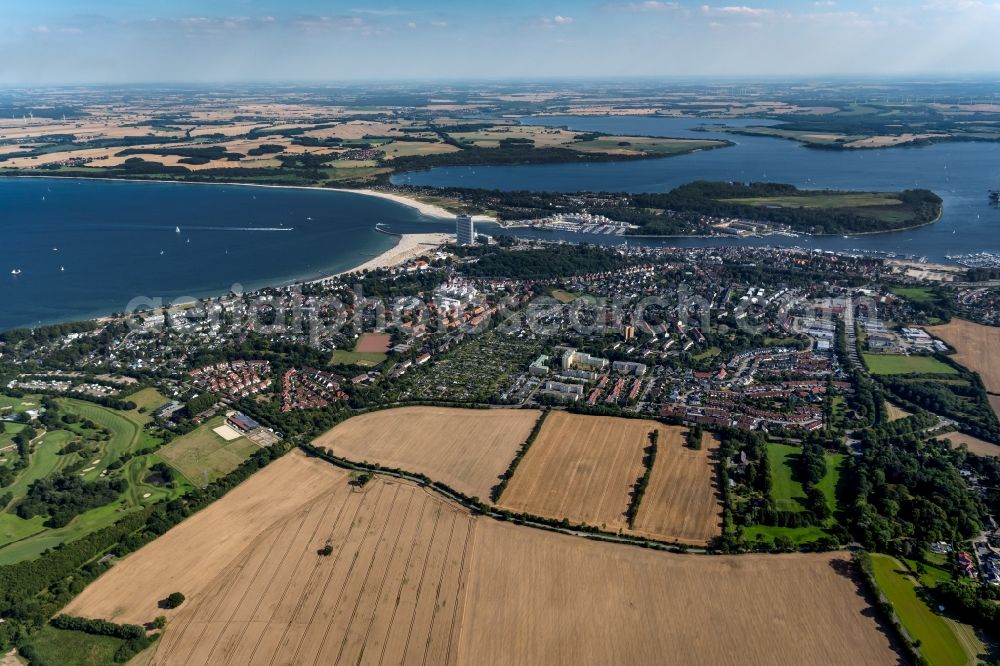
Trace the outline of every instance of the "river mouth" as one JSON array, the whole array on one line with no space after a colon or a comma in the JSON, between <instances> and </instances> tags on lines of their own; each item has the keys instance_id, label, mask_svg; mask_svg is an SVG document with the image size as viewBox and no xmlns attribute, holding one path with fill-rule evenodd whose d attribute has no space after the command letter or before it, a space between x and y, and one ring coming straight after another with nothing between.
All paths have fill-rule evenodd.
<instances>
[{"instance_id":1,"label":"river mouth","mask_svg":"<svg viewBox=\"0 0 1000 666\"><path fill-rule=\"evenodd\" d=\"M940 222L915 229L868 236L808 237L645 239L522 229L509 231L517 236L610 244L668 245L681 247L731 245L801 247L842 252L890 253L949 264L948 256L982 252L1000 252L1000 209L989 204L988 190L1000 188L1000 142L945 142L928 146L839 151L811 149L785 139L745 136L715 131L701 132L696 129L719 123L735 126L774 124L775 120L680 118L551 116L522 119L524 123L566 126L573 130L686 138L724 138L734 142L735 146L680 156L625 162L472 167L446 167L395 175L391 182L401 185L565 192L589 191L662 192L695 180L783 182L805 189L835 189L873 191L895 191L912 188L929 188L945 200ZM488 233L507 233L497 228L483 228Z\"/></svg>"}]
</instances>

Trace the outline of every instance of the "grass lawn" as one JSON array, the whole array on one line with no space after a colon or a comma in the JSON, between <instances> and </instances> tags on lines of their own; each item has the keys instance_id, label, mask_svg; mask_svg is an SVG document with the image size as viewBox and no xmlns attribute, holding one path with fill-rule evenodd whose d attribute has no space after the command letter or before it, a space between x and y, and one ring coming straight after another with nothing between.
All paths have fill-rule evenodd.
<instances>
[{"instance_id":1,"label":"grass lawn","mask_svg":"<svg viewBox=\"0 0 1000 666\"><path fill-rule=\"evenodd\" d=\"M884 355L865 353L863 355L865 363L872 374L879 375L914 374L942 374L951 375L958 374L957 370L931 356Z\"/></svg>"},{"instance_id":2,"label":"grass lawn","mask_svg":"<svg viewBox=\"0 0 1000 666\"><path fill-rule=\"evenodd\" d=\"M907 288L899 287L897 288L892 288L891 292L900 297L921 303L936 302L938 299L937 295L931 290L927 288Z\"/></svg>"},{"instance_id":3,"label":"grass lawn","mask_svg":"<svg viewBox=\"0 0 1000 666\"><path fill-rule=\"evenodd\" d=\"M793 457L798 455L800 448L782 444L768 443L767 448L769 465L771 470L772 484L771 495L777 509L782 511L799 512L805 510L802 503L805 499L805 493L801 484L793 479L792 471Z\"/></svg>"},{"instance_id":4,"label":"grass lawn","mask_svg":"<svg viewBox=\"0 0 1000 666\"><path fill-rule=\"evenodd\" d=\"M906 574L904 565L890 555L871 554L874 577L879 587L892 606L903 625L914 640L920 640L919 652L932 664L959 664L976 663L975 655L965 648L947 619L935 613L917 594L917 586L913 579Z\"/></svg>"},{"instance_id":5,"label":"grass lawn","mask_svg":"<svg viewBox=\"0 0 1000 666\"><path fill-rule=\"evenodd\" d=\"M574 301L578 297L577 295L567 291L559 289L553 289L550 293L551 297L561 303L565 304Z\"/></svg>"},{"instance_id":6,"label":"grass lawn","mask_svg":"<svg viewBox=\"0 0 1000 666\"><path fill-rule=\"evenodd\" d=\"M374 352L359 352L343 350L335 350L332 356L331 365L355 365L367 367L373 367L385 361L387 357L386 353Z\"/></svg>"},{"instance_id":7,"label":"grass lawn","mask_svg":"<svg viewBox=\"0 0 1000 666\"><path fill-rule=\"evenodd\" d=\"M146 388L127 397L126 400L136 403L137 408L129 414L134 414L137 419L142 419L146 422L151 419L151 413L161 407L171 402L154 388ZM142 409L146 409L143 414L138 411Z\"/></svg>"},{"instance_id":8,"label":"grass lawn","mask_svg":"<svg viewBox=\"0 0 1000 666\"><path fill-rule=\"evenodd\" d=\"M121 639L107 636L97 636L82 632L57 629L50 626L46 626L32 636L30 643L44 664L58 664L62 666L102 666L115 663L114 656L117 649L125 642Z\"/></svg>"},{"instance_id":9,"label":"grass lawn","mask_svg":"<svg viewBox=\"0 0 1000 666\"><path fill-rule=\"evenodd\" d=\"M883 193L848 192L844 193L819 192L785 196L724 199L728 202L758 206L774 206L791 208L824 209L851 208L900 205L902 203L894 194Z\"/></svg>"},{"instance_id":10,"label":"grass lawn","mask_svg":"<svg viewBox=\"0 0 1000 666\"><path fill-rule=\"evenodd\" d=\"M826 454L827 472L816 486L822 491L826 499L826 502L832 514L838 510L836 490L840 477L841 469L846 458L846 454Z\"/></svg>"},{"instance_id":11,"label":"grass lawn","mask_svg":"<svg viewBox=\"0 0 1000 666\"><path fill-rule=\"evenodd\" d=\"M0 433L0 466L13 460L17 457L16 448L13 444L13 437L25 427L23 424L8 422L3 422L4 432ZM7 447L14 447L8 449Z\"/></svg>"},{"instance_id":12,"label":"grass lawn","mask_svg":"<svg viewBox=\"0 0 1000 666\"><path fill-rule=\"evenodd\" d=\"M799 447L775 443L767 443L769 465L771 470L772 484L771 495L777 509L782 511L799 512L804 510L805 493L801 484L793 478L792 465L800 451ZM828 535L823 526L810 526L795 528L755 525L745 529L745 537L752 542L760 534L772 539L778 536L787 536L800 545ZM842 466L846 458L845 454L826 454L827 471L824 477L817 485L824 495L831 512L835 514L838 508L836 493ZM827 528L835 520L831 518Z\"/></svg>"},{"instance_id":13,"label":"grass lawn","mask_svg":"<svg viewBox=\"0 0 1000 666\"><path fill-rule=\"evenodd\" d=\"M823 528L816 526L810 526L794 528L786 527L778 527L762 525L755 525L746 528L744 532L745 538L752 543L758 535L762 535L772 540L776 537L783 536L790 538L797 544L807 543L829 535Z\"/></svg>"},{"instance_id":14,"label":"grass lawn","mask_svg":"<svg viewBox=\"0 0 1000 666\"><path fill-rule=\"evenodd\" d=\"M706 350L691 357L698 361L710 358L713 358L717 356L721 353L721 349L717 347L711 347Z\"/></svg>"},{"instance_id":15,"label":"grass lawn","mask_svg":"<svg viewBox=\"0 0 1000 666\"><path fill-rule=\"evenodd\" d=\"M28 395L23 397L17 398L4 395L0 395L0 415L7 416L16 413L22 413L27 410L37 408L40 404L40 398L36 395Z\"/></svg>"},{"instance_id":16,"label":"grass lawn","mask_svg":"<svg viewBox=\"0 0 1000 666\"><path fill-rule=\"evenodd\" d=\"M157 452L159 456L183 475L191 483L201 487L233 470L260 447L243 436L228 442L212 431L224 423L224 417L217 416L204 423L195 430L172 441Z\"/></svg>"},{"instance_id":17,"label":"grass lawn","mask_svg":"<svg viewBox=\"0 0 1000 666\"><path fill-rule=\"evenodd\" d=\"M928 553L928 562L920 562L914 559L903 558L905 562L911 571L916 572L922 571L922 573L917 573L921 584L927 587L934 587L939 584L947 581L951 579L951 575L944 565L944 557L932 553ZM938 558L936 563L932 557Z\"/></svg>"}]
</instances>

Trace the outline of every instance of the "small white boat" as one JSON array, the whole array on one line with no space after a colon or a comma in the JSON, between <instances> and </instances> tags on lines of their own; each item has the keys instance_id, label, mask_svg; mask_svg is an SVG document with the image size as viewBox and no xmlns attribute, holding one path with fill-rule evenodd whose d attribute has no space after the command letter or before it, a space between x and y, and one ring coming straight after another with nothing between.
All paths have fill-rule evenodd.
<instances>
[{"instance_id":1,"label":"small white boat","mask_svg":"<svg viewBox=\"0 0 1000 666\"><path fill-rule=\"evenodd\" d=\"M54 247L53 246L52 251L57 252L59 251L58 247Z\"/></svg>"},{"instance_id":2,"label":"small white boat","mask_svg":"<svg viewBox=\"0 0 1000 666\"><path fill-rule=\"evenodd\" d=\"M60 272L64 272L65 270L65 269L62 265L60 268Z\"/></svg>"},{"instance_id":3,"label":"small white boat","mask_svg":"<svg viewBox=\"0 0 1000 666\"><path fill-rule=\"evenodd\" d=\"M163 250L162 251L161 249L160 254L162 257L165 253L165 251Z\"/></svg>"},{"instance_id":4,"label":"small white boat","mask_svg":"<svg viewBox=\"0 0 1000 666\"><path fill-rule=\"evenodd\" d=\"M14 269L11 271L11 275L15 276L20 275L22 271L19 269Z\"/></svg>"},{"instance_id":5,"label":"small white boat","mask_svg":"<svg viewBox=\"0 0 1000 666\"><path fill-rule=\"evenodd\" d=\"M175 227L175 233L179 234L181 231L179 226Z\"/></svg>"}]
</instances>

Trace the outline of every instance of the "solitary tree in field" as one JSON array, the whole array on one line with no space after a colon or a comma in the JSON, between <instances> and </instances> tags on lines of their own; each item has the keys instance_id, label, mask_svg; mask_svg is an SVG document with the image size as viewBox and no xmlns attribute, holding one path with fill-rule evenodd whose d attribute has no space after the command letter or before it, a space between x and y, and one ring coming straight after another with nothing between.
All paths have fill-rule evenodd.
<instances>
[{"instance_id":1,"label":"solitary tree in field","mask_svg":"<svg viewBox=\"0 0 1000 666\"><path fill-rule=\"evenodd\" d=\"M171 609L179 607L185 600L185 596L179 592L174 592L169 595L166 599L164 603L166 607Z\"/></svg>"}]
</instances>

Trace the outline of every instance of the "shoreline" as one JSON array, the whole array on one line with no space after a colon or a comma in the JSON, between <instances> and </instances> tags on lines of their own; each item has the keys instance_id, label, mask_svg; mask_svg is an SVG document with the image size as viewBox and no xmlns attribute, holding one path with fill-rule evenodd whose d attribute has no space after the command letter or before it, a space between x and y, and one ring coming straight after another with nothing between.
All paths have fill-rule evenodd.
<instances>
[{"instance_id":1,"label":"shoreline","mask_svg":"<svg viewBox=\"0 0 1000 666\"><path fill-rule=\"evenodd\" d=\"M5 178L79 180L111 182L200 185L207 186L226 186L305 190L346 193L379 198L412 208L426 216L441 220L454 220L457 215L437 205L424 202L402 194L366 188L337 188L303 185L288 185L257 183L244 183L225 181L194 181L177 179L167 180L89 176L66 176L39 174L35 175L17 174L6 175L0 168L0 177ZM495 218L484 215L474 215L472 219L476 222L496 222Z\"/></svg>"},{"instance_id":2,"label":"shoreline","mask_svg":"<svg viewBox=\"0 0 1000 666\"><path fill-rule=\"evenodd\" d=\"M350 268L331 273L308 276L300 275L295 277L263 282L249 287L253 291L270 288L283 288L298 284L311 284L352 273L383 268L391 268L443 245L452 239L454 233L438 232L403 234L376 229L377 233L398 237L397 242L385 251ZM166 184L201 185L292 189L350 193L384 199L413 208L425 216L441 220L454 220L456 216L440 207L396 194L369 189L330 188L311 186L279 185L252 183L209 182L174 180L159 180L46 175L4 175L0 169L0 177L5 178L76 180ZM1 332L18 328L30 328L72 322L105 320L111 316L108 311L90 316L78 317L74 315L61 316L54 319L36 324L0 329ZM191 296L198 299L224 296L225 292L206 290L199 295ZM475 216L491 221L487 216Z\"/></svg>"},{"instance_id":3,"label":"shoreline","mask_svg":"<svg viewBox=\"0 0 1000 666\"><path fill-rule=\"evenodd\" d=\"M382 253L355 267L332 275L306 281L308 283L320 282L324 280L353 273L384 268L391 268L404 263L409 260L436 249L450 241L452 235L447 233L438 233L397 234L390 232L378 232L398 236L399 240L396 245Z\"/></svg>"}]
</instances>

